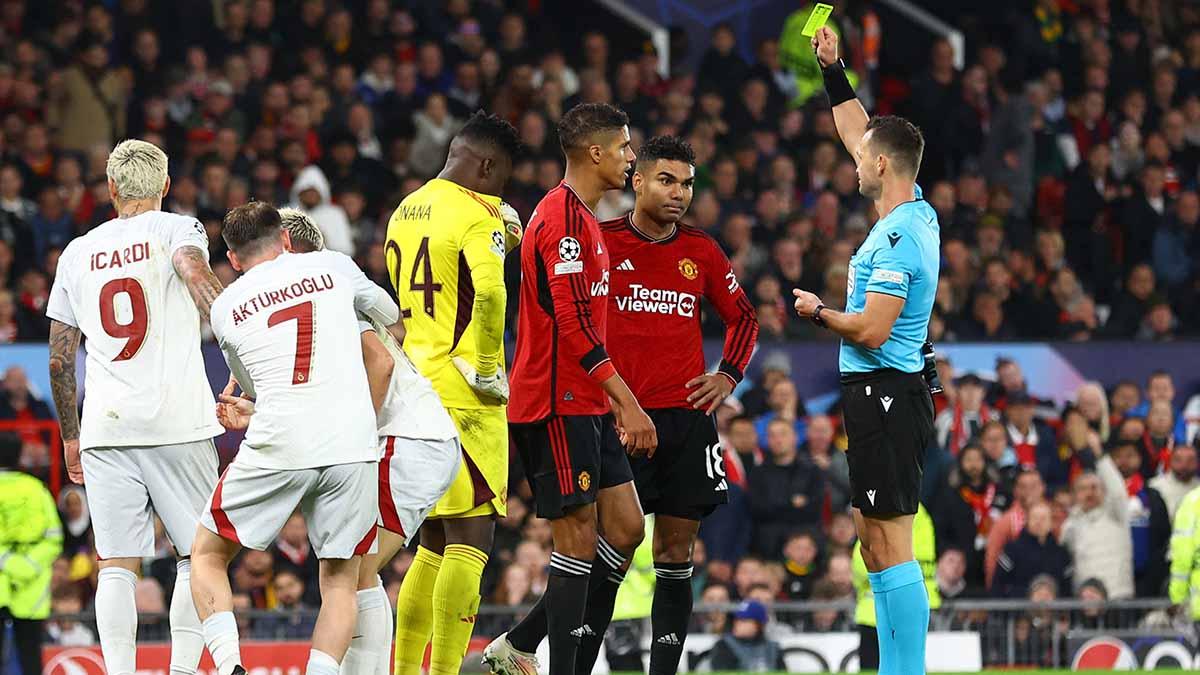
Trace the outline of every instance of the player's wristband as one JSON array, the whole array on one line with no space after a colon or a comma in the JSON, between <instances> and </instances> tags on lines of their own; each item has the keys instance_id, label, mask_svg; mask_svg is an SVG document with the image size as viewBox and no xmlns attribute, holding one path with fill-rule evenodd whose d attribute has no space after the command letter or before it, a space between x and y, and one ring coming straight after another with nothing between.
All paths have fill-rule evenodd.
<instances>
[{"instance_id":1,"label":"player's wristband","mask_svg":"<svg viewBox=\"0 0 1200 675\"><path fill-rule=\"evenodd\" d=\"M836 62L826 67L822 67L822 73L825 89L829 98L831 106L835 107L844 102L855 99L856 95L846 75L843 61L839 58Z\"/></svg>"},{"instance_id":2,"label":"player's wristband","mask_svg":"<svg viewBox=\"0 0 1200 675\"><path fill-rule=\"evenodd\" d=\"M813 314L811 315L811 319L813 323L822 328L826 327L826 323L820 316L821 311L827 307L823 304L819 304L814 310Z\"/></svg>"}]
</instances>

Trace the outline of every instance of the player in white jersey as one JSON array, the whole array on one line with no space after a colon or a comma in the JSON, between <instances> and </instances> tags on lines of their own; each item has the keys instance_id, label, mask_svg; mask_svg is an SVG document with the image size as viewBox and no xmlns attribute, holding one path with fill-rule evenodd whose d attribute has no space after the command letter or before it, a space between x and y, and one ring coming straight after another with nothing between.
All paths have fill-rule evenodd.
<instances>
[{"instance_id":1,"label":"player in white jersey","mask_svg":"<svg viewBox=\"0 0 1200 675\"><path fill-rule=\"evenodd\" d=\"M397 341L403 334L403 324L398 322L392 330L360 316L359 325L365 365L376 403L380 454L379 479L380 520L378 553L367 556L360 567L358 587L358 618L354 637L342 665L342 675L386 674L390 669L391 618L390 601L378 575L418 528L453 482L462 461L457 430L429 381L420 375ZM324 250L324 237L314 222L300 210L280 209L283 226L290 234L291 250L297 254ZM236 403L234 399L223 397L223 402Z\"/></svg>"},{"instance_id":2,"label":"player in white jersey","mask_svg":"<svg viewBox=\"0 0 1200 675\"><path fill-rule=\"evenodd\" d=\"M265 550L298 506L305 516L313 549L320 562L321 607L314 630L307 674L337 675L356 621L356 586L361 556L371 551L376 539L378 442L373 406L360 345L357 312L385 326L399 320L399 309L387 293L369 280L347 255L329 251L300 255L286 252L290 242L274 206L254 201L227 213L222 228L232 266L243 274L214 301L210 323L234 377L255 407L239 452L217 484L193 545L193 591L208 647L221 675L241 671L237 629L226 567L242 546Z\"/></svg>"},{"instance_id":3,"label":"player in white jersey","mask_svg":"<svg viewBox=\"0 0 1200 675\"><path fill-rule=\"evenodd\" d=\"M200 346L200 326L221 286L208 265L208 240L202 225L194 218L160 211L169 184L166 153L148 142L128 139L115 147L107 161L108 188L118 217L73 240L62 253L46 311L50 320L50 374L70 480L86 486L100 569L95 600L97 627L108 674L130 675L135 671L137 618L133 593L142 558L155 554L153 514L160 517L180 559L170 607L172 673L195 673L205 644L189 586L191 546L199 515L216 482L218 461L212 438L223 431L216 418L211 388L205 373ZM77 407L76 356L81 336L86 336L85 398L81 425Z\"/></svg>"}]
</instances>

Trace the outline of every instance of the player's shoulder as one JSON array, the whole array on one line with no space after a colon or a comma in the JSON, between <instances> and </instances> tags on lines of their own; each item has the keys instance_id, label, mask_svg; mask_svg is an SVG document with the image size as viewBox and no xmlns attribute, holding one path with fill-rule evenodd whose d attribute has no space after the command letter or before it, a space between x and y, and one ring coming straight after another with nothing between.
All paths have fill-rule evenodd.
<instances>
[{"instance_id":1,"label":"player's shoulder","mask_svg":"<svg viewBox=\"0 0 1200 675\"><path fill-rule=\"evenodd\" d=\"M622 231L626 230L630 213L627 213L621 216L600 221L599 222L600 229L606 233Z\"/></svg>"},{"instance_id":2,"label":"player's shoulder","mask_svg":"<svg viewBox=\"0 0 1200 675\"><path fill-rule=\"evenodd\" d=\"M680 241L689 247L693 247L700 252L725 258L725 254L719 243L711 234L700 228L681 222L677 224Z\"/></svg>"}]
</instances>

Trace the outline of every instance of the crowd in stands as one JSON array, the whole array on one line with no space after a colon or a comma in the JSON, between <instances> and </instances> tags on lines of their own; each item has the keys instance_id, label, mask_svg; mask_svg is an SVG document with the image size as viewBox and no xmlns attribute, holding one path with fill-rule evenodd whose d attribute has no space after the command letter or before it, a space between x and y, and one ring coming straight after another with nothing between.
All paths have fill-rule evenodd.
<instances>
[{"instance_id":1,"label":"crowd in stands","mask_svg":"<svg viewBox=\"0 0 1200 675\"><path fill-rule=\"evenodd\" d=\"M828 336L789 311L790 288L812 289L832 307L844 302L847 262L874 222L873 206L858 194L854 162L840 144L825 97L797 63L787 37L760 41L746 61L729 25L715 27L699 68L659 75L655 50L637 35L550 29L536 2L353 0L227 0L210 2L3 2L0 13L0 343L46 339L45 303L62 247L112 215L103 162L117 139L139 136L168 150L172 183L164 209L196 216L208 230L213 267L225 284L235 278L218 231L225 211L252 198L300 206L321 226L330 247L354 255L372 278L389 287L381 244L386 220L400 199L437 172L456 127L477 107L499 113L517 125L529 153L517 163L505 199L525 216L563 174L554 122L577 102L608 101L629 112L634 144L661 132L686 136L697 152L697 190L687 221L717 237L758 307L764 372L752 388L720 412L732 500L705 523L694 579L697 600L852 598L848 472L839 415L808 414L784 363L769 363L772 344ZM1200 334L1200 16L1183 3L1035 0L987 17L1005 30L978 31L959 70L949 41L932 40L927 63L905 82L880 69L878 19L867 1L834 18L862 93L876 111L904 113L924 129L927 145L920 181L941 222L943 254L932 340L1105 339L1166 340ZM943 597L1161 596L1172 510L1198 481L1195 443L1200 403L1162 374L1106 390L1090 383L1063 409L1027 390L1017 362L1003 361L993 383L943 364L937 443L929 450L923 495L937 526L937 585ZM533 600L545 589L551 529L530 515L528 489L518 483L497 532L484 597L513 607ZM315 567L302 518L295 517L270 553L246 552L232 569L238 607L299 608L316 603ZM54 608L64 614L88 606L95 571L85 498L70 487L59 495L68 544L54 571ZM5 373L0 419L49 419L18 368ZM174 580L168 541L161 539L162 557L149 564L138 593L139 611L162 607ZM282 613L278 620L258 619L255 630L283 637L312 630ZM45 473L49 450L33 433L26 440L25 467ZM601 218L619 215L633 204L630 193L610 192L597 211ZM63 640L85 640L87 628L67 621L50 629ZM384 575L393 594L411 558L402 553ZM721 630L728 616L697 615L701 627ZM835 614L819 621L828 629L850 620ZM1072 560L1070 577L1050 561Z\"/></svg>"},{"instance_id":2,"label":"crowd in stands","mask_svg":"<svg viewBox=\"0 0 1200 675\"><path fill-rule=\"evenodd\" d=\"M873 222L872 205L858 194L854 165L838 139L829 109L790 33L756 44L748 61L728 24L715 27L699 68L659 75L655 50L637 34L550 30L539 3L459 0L437 3L386 0L230 0L180 4L130 0L107 4L70 0L54 3L4 2L0 59L0 342L46 337L43 309L60 250L70 239L112 216L103 171L106 152L122 137L144 137L169 151L173 183L166 208L198 217L209 230L214 261L225 260L218 224L226 210L251 198L300 205L319 223L331 247L355 255L382 282L386 277L380 243L387 217L400 199L439 169L449 138L470 112L482 106L516 123L530 152L518 163L505 198L525 216L563 173L554 122L577 102L611 101L630 113L635 144L656 133L683 134L697 150L697 191L688 221L718 237L757 303L764 341L820 335L786 311L791 287L811 289L836 306L844 293L846 262ZM924 129L927 143L920 183L939 216L943 239L943 272L932 330L934 340L1131 338L1160 341L1200 332L1198 167L1200 163L1200 28L1184 5L1039 0L977 18L964 69L957 69L951 43L933 39L927 62L908 80L891 75L879 65L879 22L869 1L834 19L864 97L880 112L903 112ZM612 192L598 210L603 218L630 208L630 194ZM228 281L234 270L219 261L218 274Z\"/></svg>"}]
</instances>

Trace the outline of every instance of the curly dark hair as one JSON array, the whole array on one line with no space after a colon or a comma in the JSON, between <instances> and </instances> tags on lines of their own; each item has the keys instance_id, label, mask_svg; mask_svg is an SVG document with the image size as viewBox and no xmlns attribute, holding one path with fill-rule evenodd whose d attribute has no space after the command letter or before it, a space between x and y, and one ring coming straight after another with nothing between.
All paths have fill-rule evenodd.
<instances>
[{"instance_id":1,"label":"curly dark hair","mask_svg":"<svg viewBox=\"0 0 1200 675\"><path fill-rule=\"evenodd\" d=\"M680 161L695 166L695 153L691 145L681 137L670 135L660 135L652 138L645 142L638 151L638 164L655 162L659 160Z\"/></svg>"},{"instance_id":2,"label":"curly dark hair","mask_svg":"<svg viewBox=\"0 0 1200 675\"><path fill-rule=\"evenodd\" d=\"M492 145L506 154L510 159L515 160L520 157L523 151L523 146L517 129L507 121L497 115L488 113L483 110L477 110L467 121L457 135L471 141Z\"/></svg>"},{"instance_id":3,"label":"curly dark hair","mask_svg":"<svg viewBox=\"0 0 1200 675\"><path fill-rule=\"evenodd\" d=\"M576 106L564 114L558 124L558 133L561 145L564 152L585 147L591 136L596 133L620 129L629 124L628 114L616 107L605 103L584 103Z\"/></svg>"}]
</instances>

